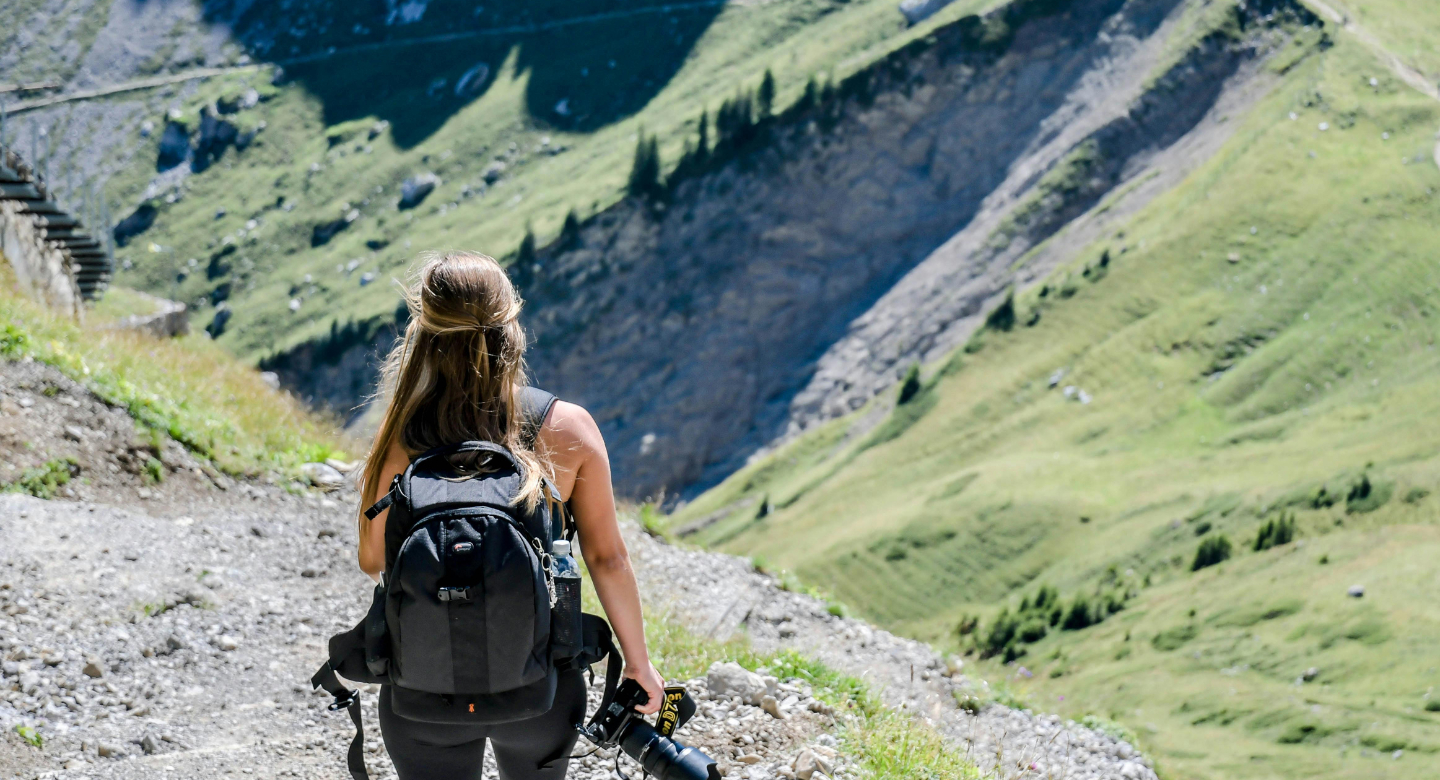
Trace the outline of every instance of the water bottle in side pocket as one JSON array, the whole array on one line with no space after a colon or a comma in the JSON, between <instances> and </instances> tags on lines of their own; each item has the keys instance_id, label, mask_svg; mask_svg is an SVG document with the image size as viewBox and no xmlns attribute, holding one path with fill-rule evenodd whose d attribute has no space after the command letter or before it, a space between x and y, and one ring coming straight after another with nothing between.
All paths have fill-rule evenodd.
<instances>
[{"instance_id":1,"label":"water bottle in side pocket","mask_svg":"<svg viewBox=\"0 0 1440 780\"><path fill-rule=\"evenodd\" d=\"M556 603L552 613L552 644L556 658L572 657L578 653L582 645L581 576L578 565L571 553L570 541L561 539L552 544Z\"/></svg>"}]
</instances>

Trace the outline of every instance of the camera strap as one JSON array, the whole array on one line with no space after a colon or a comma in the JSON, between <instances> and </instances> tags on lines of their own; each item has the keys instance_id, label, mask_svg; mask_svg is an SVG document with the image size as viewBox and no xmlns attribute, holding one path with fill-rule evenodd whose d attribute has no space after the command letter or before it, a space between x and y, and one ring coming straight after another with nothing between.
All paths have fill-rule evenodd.
<instances>
[{"instance_id":1,"label":"camera strap","mask_svg":"<svg viewBox=\"0 0 1440 780\"><path fill-rule=\"evenodd\" d=\"M359 691L346 688L339 680L331 663L328 660L312 678L312 687L321 688L334 697L334 702L327 708L332 711L346 709L355 726L356 732L347 751L347 765L353 780L369 780L363 756L363 738L364 732Z\"/></svg>"},{"instance_id":2,"label":"camera strap","mask_svg":"<svg viewBox=\"0 0 1440 780\"><path fill-rule=\"evenodd\" d=\"M614 703L623 667L623 657L614 644L610 627L604 619L587 613L582 615L583 650L573 662L571 668L589 669L593 665L603 659L607 659L604 688L601 701L588 723L575 725L583 734L595 742L594 729L608 708Z\"/></svg>"}]
</instances>

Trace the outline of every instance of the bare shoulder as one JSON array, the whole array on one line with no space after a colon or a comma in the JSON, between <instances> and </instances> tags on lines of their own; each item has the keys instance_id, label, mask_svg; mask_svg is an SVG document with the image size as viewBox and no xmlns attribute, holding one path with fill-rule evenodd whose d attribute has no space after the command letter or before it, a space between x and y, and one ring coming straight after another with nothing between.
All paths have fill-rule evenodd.
<instances>
[{"instance_id":1,"label":"bare shoulder","mask_svg":"<svg viewBox=\"0 0 1440 780\"><path fill-rule=\"evenodd\" d=\"M552 457L563 462L582 462L593 455L604 455L604 443L597 424L587 410L576 404L557 400L551 408L540 433L540 440Z\"/></svg>"}]
</instances>

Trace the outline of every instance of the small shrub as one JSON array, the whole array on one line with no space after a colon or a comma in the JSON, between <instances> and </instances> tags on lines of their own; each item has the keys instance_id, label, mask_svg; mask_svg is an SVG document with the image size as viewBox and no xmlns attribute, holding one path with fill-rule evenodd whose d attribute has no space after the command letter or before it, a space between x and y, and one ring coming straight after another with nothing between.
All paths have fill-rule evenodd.
<instances>
[{"instance_id":1,"label":"small shrub","mask_svg":"<svg viewBox=\"0 0 1440 780\"><path fill-rule=\"evenodd\" d=\"M1391 752L1408 748L1408 743L1403 739L1389 735L1372 733L1361 737L1360 742L1366 746L1382 752Z\"/></svg>"},{"instance_id":2,"label":"small shrub","mask_svg":"<svg viewBox=\"0 0 1440 780\"><path fill-rule=\"evenodd\" d=\"M1428 712L1440 712L1440 699L1429 699L1425 701L1424 710Z\"/></svg>"},{"instance_id":3,"label":"small shrub","mask_svg":"<svg viewBox=\"0 0 1440 780\"><path fill-rule=\"evenodd\" d=\"M1013 646L1013 641L1018 630L1018 623L1007 607L1003 609L990 626L989 630L978 635L978 642L977 647L981 658L989 658L1004 653Z\"/></svg>"},{"instance_id":4,"label":"small shrub","mask_svg":"<svg viewBox=\"0 0 1440 780\"><path fill-rule=\"evenodd\" d=\"M1407 492L1403 500L1408 504L1417 504L1424 500L1430 493L1428 489L1416 487Z\"/></svg>"},{"instance_id":5,"label":"small shrub","mask_svg":"<svg viewBox=\"0 0 1440 780\"><path fill-rule=\"evenodd\" d=\"M1212 524L1208 521L1202 521L1195 527L1194 534L1197 536L1203 536L1213 528Z\"/></svg>"},{"instance_id":6,"label":"small shrub","mask_svg":"<svg viewBox=\"0 0 1440 780\"><path fill-rule=\"evenodd\" d=\"M1048 633L1048 621L1041 619L1033 618L1022 624L1018 632L1018 639L1023 642L1028 643L1040 642Z\"/></svg>"},{"instance_id":7,"label":"small shrub","mask_svg":"<svg viewBox=\"0 0 1440 780\"><path fill-rule=\"evenodd\" d=\"M43 499L52 499L59 488L65 485L74 477L79 475L81 469L73 456L51 460L38 467L26 470L18 479L4 486L3 492L22 493Z\"/></svg>"},{"instance_id":8,"label":"small shrub","mask_svg":"<svg viewBox=\"0 0 1440 780\"><path fill-rule=\"evenodd\" d=\"M1086 628L1094 623L1090 603L1087 597L1077 594L1063 617L1062 628L1066 630L1078 630Z\"/></svg>"},{"instance_id":9,"label":"small shrub","mask_svg":"<svg viewBox=\"0 0 1440 780\"><path fill-rule=\"evenodd\" d=\"M1346 513L1366 513L1374 511L1384 505L1391 498L1393 491L1393 483L1385 482L1372 482L1367 474L1362 474L1359 480L1353 483L1346 497Z\"/></svg>"},{"instance_id":10,"label":"small shrub","mask_svg":"<svg viewBox=\"0 0 1440 780\"><path fill-rule=\"evenodd\" d=\"M650 536L663 539L667 537L667 531L663 517L657 506L651 502L647 502L640 507L639 518L642 528Z\"/></svg>"},{"instance_id":11,"label":"small shrub","mask_svg":"<svg viewBox=\"0 0 1440 780\"><path fill-rule=\"evenodd\" d=\"M971 615L964 615L957 623L955 632L958 637L964 637L973 634L979 626L979 618Z\"/></svg>"},{"instance_id":12,"label":"small shrub","mask_svg":"<svg viewBox=\"0 0 1440 780\"><path fill-rule=\"evenodd\" d=\"M1282 744L1296 744L1317 742L1332 733L1333 729L1322 725L1311 723L1293 723L1278 737L1277 741Z\"/></svg>"},{"instance_id":13,"label":"small shrub","mask_svg":"<svg viewBox=\"0 0 1440 780\"><path fill-rule=\"evenodd\" d=\"M1295 522L1292 515L1282 514L1279 519L1266 521L1261 527L1257 536L1253 549L1258 552L1291 542L1295 535Z\"/></svg>"},{"instance_id":14,"label":"small shrub","mask_svg":"<svg viewBox=\"0 0 1440 780\"><path fill-rule=\"evenodd\" d=\"M7 323L0 330L0 356L12 359L22 357L29 344L29 337L27 333L14 325Z\"/></svg>"},{"instance_id":15,"label":"small shrub","mask_svg":"<svg viewBox=\"0 0 1440 780\"><path fill-rule=\"evenodd\" d=\"M897 404L902 405L908 403L918 395L922 388L920 376L920 368L918 363L912 363L906 372L900 386L897 397Z\"/></svg>"},{"instance_id":16,"label":"small shrub","mask_svg":"<svg viewBox=\"0 0 1440 780\"><path fill-rule=\"evenodd\" d=\"M1156 649L1167 652L1175 650L1192 640L1198 635L1198 628L1193 624L1187 624L1158 632L1152 639L1152 644Z\"/></svg>"},{"instance_id":17,"label":"small shrub","mask_svg":"<svg viewBox=\"0 0 1440 780\"><path fill-rule=\"evenodd\" d=\"M1013 288L1008 290L1002 302L986 316L985 325L987 329L1007 332L1012 330L1017 320L1016 310L1014 300L1014 293Z\"/></svg>"},{"instance_id":18,"label":"small shrub","mask_svg":"<svg viewBox=\"0 0 1440 780\"><path fill-rule=\"evenodd\" d=\"M1199 546L1191 567L1192 571L1197 571L1204 568L1218 564L1230 558L1232 554L1232 544L1224 534L1204 539Z\"/></svg>"},{"instance_id":19,"label":"small shrub","mask_svg":"<svg viewBox=\"0 0 1440 780\"><path fill-rule=\"evenodd\" d=\"M17 724L14 728L15 731L23 741L35 748L43 748L44 738L35 728L21 724Z\"/></svg>"},{"instance_id":20,"label":"small shrub","mask_svg":"<svg viewBox=\"0 0 1440 780\"><path fill-rule=\"evenodd\" d=\"M164 477L164 467L162 462L154 457L149 457L144 465L143 474L145 481L152 484L157 484L163 481Z\"/></svg>"},{"instance_id":21,"label":"small shrub","mask_svg":"<svg viewBox=\"0 0 1440 780\"><path fill-rule=\"evenodd\" d=\"M1312 509L1322 509L1330 507L1339 502L1340 498L1338 494L1330 493L1327 487L1322 484L1315 492L1310 499L1309 504Z\"/></svg>"},{"instance_id":22,"label":"small shrub","mask_svg":"<svg viewBox=\"0 0 1440 780\"><path fill-rule=\"evenodd\" d=\"M828 603L826 608L828 613L833 616L843 618L847 618L851 615L848 607L842 602L837 601Z\"/></svg>"},{"instance_id":23,"label":"small shrub","mask_svg":"<svg viewBox=\"0 0 1440 780\"><path fill-rule=\"evenodd\" d=\"M979 714L988 703L985 699L978 695L973 691L957 689L954 694L958 707L962 710L972 715Z\"/></svg>"},{"instance_id":24,"label":"small shrub","mask_svg":"<svg viewBox=\"0 0 1440 780\"><path fill-rule=\"evenodd\" d=\"M1087 714L1080 722L1082 726L1103 734L1117 740L1126 742L1133 746L1137 745L1138 741L1135 734L1124 726L1114 721L1092 714Z\"/></svg>"}]
</instances>

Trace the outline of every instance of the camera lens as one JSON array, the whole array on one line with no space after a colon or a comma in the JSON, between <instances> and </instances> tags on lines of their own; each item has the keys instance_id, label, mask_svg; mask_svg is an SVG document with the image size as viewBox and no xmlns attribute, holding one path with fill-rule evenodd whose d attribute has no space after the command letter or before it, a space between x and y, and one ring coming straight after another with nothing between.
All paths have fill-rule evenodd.
<instances>
[{"instance_id":1,"label":"camera lens","mask_svg":"<svg viewBox=\"0 0 1440 780\"><path fill-rule=\"evenodd\" d=\"M621 737L620 744L625 753L642 765L647 772L660 780L721 780L714 760L695 748L684 746L660 734L645 721L634 720Z\"/></svg>"}]
</instances>

